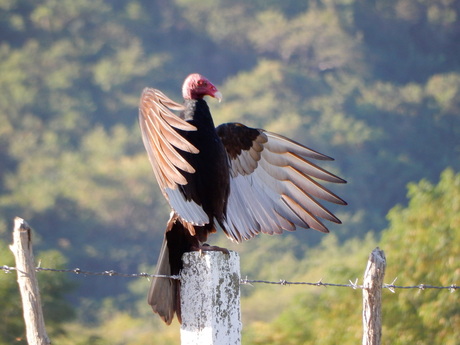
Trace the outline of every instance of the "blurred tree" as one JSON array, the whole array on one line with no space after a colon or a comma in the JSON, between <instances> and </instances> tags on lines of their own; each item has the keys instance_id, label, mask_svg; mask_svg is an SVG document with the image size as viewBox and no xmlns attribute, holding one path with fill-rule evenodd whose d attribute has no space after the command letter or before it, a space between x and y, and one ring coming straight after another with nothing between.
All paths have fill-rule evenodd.
<instances>
[{"instance_id":1,"label":"blurred tree","mask_svg":"<svg viewBox=\"0 0 460 345\"><path fill-rule=\"evenodd\" d=\"M145 235L153 241L154 235L151 224L139 219L154 218L161 207L151 210L156 192L144 177L150 175L135 121L138 95L146 83L147 75L167 61L163 51L148 55L143 48L140 38L132 33L127 26L137 18L127 19L123 7L116 13L111 5L103 1L84 1L80 2L48 0L37 3L14 1L0 5L0 22L11 35L3 37L0 47L0 158L2 162L0 170L0 210L2 217L0 233L6 237L8 219L20 214L38 229L43 237L42 248L60 248L65 250L72 264L96 269L98 257L114 259L113 269L132 269L137 267L137 260L151 260L150 241L138 241ZM123 238L120 242L132 242L132 246L119 249L113 245L120 234ZM139 259L137 253L145 253L149 259ZM97 293L98 288L88 287L88 293ZM127 227L139 231L126 231Z\"/></svg>"},{"instance_id":2,"label":"blurred tree","mask_svg":"<svg viewBox=\"0 0 460 345\"><path fill-rule=\"evenodd\" d=\"M281 306L277 313L272 314L272 319L266 318L264 314L256 315L260 307L253 311L253 321L245 327L243 340L245 344L271 344L275 345L288 344L356 344L362 336L361 307L361 291L348 288L329 288L298 286L289 286L285 292L285 287L277 286L271 289L270 300L276 305L278 299L284 300L284 295L290 295L290 302ZM308 251L304 259L296 265L297 277L291 280L315 282L321 280L325 282L346 283L363 275L368 255L375 247L375 241L371 235L362 240L351 240L340 246L335 236L331 235L324 239L321 245ZM250 298L252 306L257 306L256 294ZM262 288L257 284L257 289ZM273 299L275 293L277 298Z\"/></svg>"},{"instance_id":3,"label":"blurred tree","mask_svg":"<svg viewBox=\"0 0 460 345\"><path fill-rule=\"evenodd\" d=\"M432 1L418 0L392 0L383 2L358 0L354 2L356 27L363 33L363 37L369 58L373 60L373 66L377 78L389 81L404 83L413 82L423 82L432 74L445 72L458 69L460 61L458 58L460 51L458 43L459 36L460 4L456 1L450 1L436 0Z\"/></svg>"},{"instance_id":4,"label":"blurred tree","mask_svg":"<svg viewBox=\"0 0 460 345\"><path fill-rule=\"evenodd\" d=\"M447 169L442 174L439 183L435 185L425 180L409 185L410 202L408 208L396 207L389 212L390 227L383 232L381 244L385 250L388 262L388 268L386 274L387 278L399 277L397 284L406 285L416 285L422 283L429 285L448 286L460 280L460 268L458 262L460 251L457 244L460 240L460 173L455 174L453 170ZM420 293L399 290L394 294L384 296L384 344L438 344L453 345L458 343L458 329L460 325L460 300L458 294L437 290L426 290Z\"/></svg>"},{"instance_id":5,"label":"blurred tree","mask_svg":"<svg viewBox=\"0 0 460 345\"><path fill-rule=\"evenodd\" d=\"M47 333L51 338L65 333L63 324L73 319L75 315L74 310L66 299L75 286L70 281L65 275L49 272L41 272L37 274L38 278L43 310L47 328ZM8 273L0 272L0 304L3 306L0 310L0 316L2 320L0 324L0 345L21 344L27 344L26 340L24 322L19 292L16 280L16 272L13 271ZM35 254L36 259L48 267L57 269L65 267L67 261L62 254L55 250L50 251L40 252ZM14 267L14 258L4 241L0 241L0 262L5 265Z\"/></svg>"}]
</instances>

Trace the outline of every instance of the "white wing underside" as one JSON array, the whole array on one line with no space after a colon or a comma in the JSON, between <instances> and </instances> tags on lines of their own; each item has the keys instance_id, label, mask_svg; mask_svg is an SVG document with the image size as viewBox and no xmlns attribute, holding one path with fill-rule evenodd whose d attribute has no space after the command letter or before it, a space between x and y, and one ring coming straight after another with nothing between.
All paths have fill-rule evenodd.
<instances>
[{"instance_id":1,"label":"white wing underside","mask_svg":"<svg viewBox=\"0 0 460 345\"><path fill-rule=\"evenodd\" d=\"M260 132L266 139L265 143L254 143L253 147L246 151L242 151L232 162L231 169L230 194L227 206L227 216L223 223L229 237L236 241L247 240L261 232L268 234L280 234L283 230L294 231L299 226L305 228L312 228L324 232L328 232L327 228L319 221L318 217L335 222L340 222L335 216L315 200L315 197L336 203L345 203L341 199L314 180L311 176L331 182L344 182L343 180L311 163L306 158L328 159L327 157L300 145L281 136L268 132Z\"/></svg>"},{"instance_id":2,"label":"white wing underside","mask_svg":"<svg viewBox=\"0 0 460 345\"><path fill-rule=\"evenodd\" d=\"M180 218L188 223L195 225L202 226L209 223L209 217L204 211L202 207L192 200L186 200L183 193L178 188L174 189L167 188L165 191L168 197L169 203L171 207L174 211Z\"/></svg>"},{"instance_id":3,"label":"white wing underside","mask_svg":"<svg viewBox=\"0 0 460 345\"><path fill-rule=\"evenodd\" d=\"M192 200L187 200L180 191L180 186L188 183L180 170L190 173L195 173L194 168L178 153L177 148L190 153L196 154L200 152L173 128L188 131L195 131L196 127L185 121L172 112L172 110L180 111L184 109L182 105L171 100L159 90L147 88L143 91L139 111L139 120L143 141L153 170L162 191L172 208L180 218L193 225L203 225L209 222L209 218L200 206Z\"/></svg>"}]
</instances>

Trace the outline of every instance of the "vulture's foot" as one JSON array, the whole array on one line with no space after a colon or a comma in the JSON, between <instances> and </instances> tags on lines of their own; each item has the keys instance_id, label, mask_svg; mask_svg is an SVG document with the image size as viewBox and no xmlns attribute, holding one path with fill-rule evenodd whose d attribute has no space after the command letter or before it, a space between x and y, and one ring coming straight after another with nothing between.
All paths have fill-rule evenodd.
<instances>
[{"instance_id":1,"label":"vulture's foot","mask_svg":"<svg viewBox=\"0 0 460 345\"><path fill-rule=\"evenodd\" d=\"M192 248L192 250L197 251L198 251L202 254L207 251L219 251L227 255L229 255L230 254L228 249L216 246L210 246L209 244L205 243L204 244Z\"/></svg>"}]
</instances>

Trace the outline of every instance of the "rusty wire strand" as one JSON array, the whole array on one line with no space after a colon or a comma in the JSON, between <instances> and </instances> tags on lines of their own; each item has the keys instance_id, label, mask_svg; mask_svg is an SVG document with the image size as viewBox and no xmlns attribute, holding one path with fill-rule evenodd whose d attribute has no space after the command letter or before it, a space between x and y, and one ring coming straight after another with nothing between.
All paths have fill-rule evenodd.
<instances>
[{"instance_id":1,"label":"rusty wire strand","mask_svg":"<svg viewBox=\"0 0 460 345\"><path fill-rule=\"evenodd\" d=\"M69 269L59 269L36 267L36 272L48 272L71 273L84 276L114 276L132 278L166 278L180 280L180 275L163 275L149 274L144 272L138 273L122 273L111 270L97 272L84 270L79 268ZM320 280L316 282L289 281L280 279L279 281L253 280L247 278L240 278L240 284L243 285L263 284L289 286L292 285L300 285L330 287L346 287L356 289L364 289L363 285L358 285L358 278L354 282L350 280L348 284L325 283ZM437 286L424 284L420 284L407 286L395 285L396 278L391 284L384 284L382 288L387 289L394 293L396 289L417 289L420 291L428 289L444 289L453 292L460 289L460 286L453 284L446 286ZM10 273L12 271L17 271L17 268L3 265L0 269L6 273Z\"/></svg>"}]
</instances>

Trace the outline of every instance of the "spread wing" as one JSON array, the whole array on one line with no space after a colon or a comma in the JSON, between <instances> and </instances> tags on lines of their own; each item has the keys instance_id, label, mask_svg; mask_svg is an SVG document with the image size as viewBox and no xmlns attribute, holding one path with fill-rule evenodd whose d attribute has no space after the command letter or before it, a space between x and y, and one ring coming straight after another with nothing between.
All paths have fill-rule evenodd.
<instances>
[{"instance_id":1,"label":"spread wing","mask_svg":"<svg viewBox=\"0 0 460 345\"><path fill-rule=\"evenodd\" d=\"M181 151L193 154L197 154L200 151L176 130L187 131L197 131L196 127L174 114L172 110L181 111L185 109L182 105L171 100L159 90L147 88L142 93L139 108L139 120L142 137L153 171L161 189L173 209L182 219L191 224L198 225L203 225L209 222L209 218L204 212L201 206L191 200L187 200L180 190L180 186L188 183L183 171L192 174L196 169L181 155Z\"/></svg>"},{"instance_id":2,"label":"spread wing","mask_svg":"<svg viewBox=\"0 0 460 345\"><path fill-rule=\"evenodd\" d=\"M285 137L259 129L250 128L238 123L229 123L218 126L217 131L228 153L231 163L230 193L227 205L227 214L223 225L228 237L237 241L246 240L261 232L269 234L281 233L283 230L292 231L298 226L306 228L311 228L324 232L329 232L319 218L325 219L337 223L341 222L316 199L320 199L345 206L346 202L320 184L317 180L338 183L345 183L346 181L312 163L310 159L323 160L333 160L331 158L301 145Z\"/></svg>"}]
</instances>

